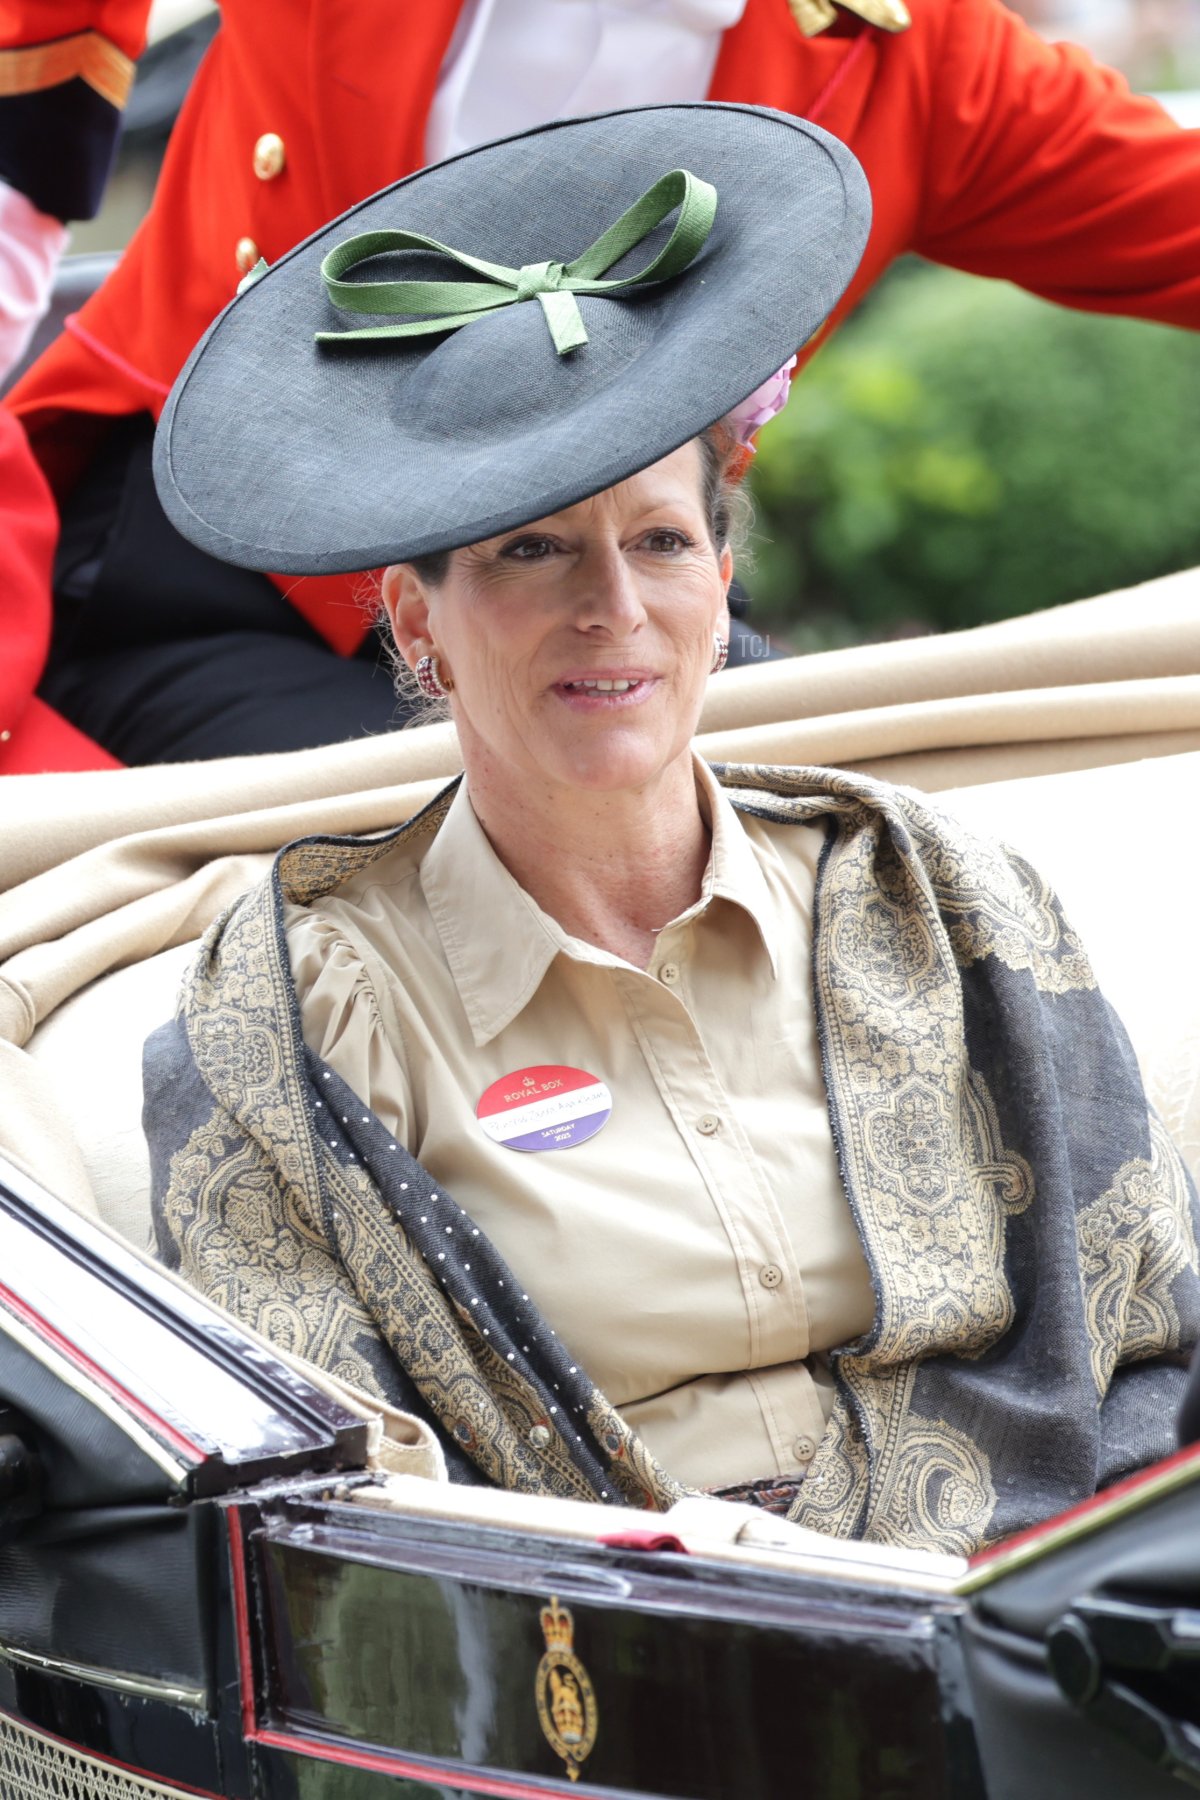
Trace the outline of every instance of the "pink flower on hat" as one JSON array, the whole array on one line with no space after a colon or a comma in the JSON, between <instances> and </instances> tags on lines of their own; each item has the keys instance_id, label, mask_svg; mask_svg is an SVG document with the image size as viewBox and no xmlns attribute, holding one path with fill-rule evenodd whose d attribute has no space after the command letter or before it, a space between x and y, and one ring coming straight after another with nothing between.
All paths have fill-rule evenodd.
<instances>
[{"instance_id":1,"label":"pink flower on hat","mask_svg":"<svg viewBox=\"0 0 1200 1800\"><path fill-rule=\"evenodd\" d=\"M724 423L741 444L754 451L753 440L758 431L783 408L788 399L792 373L798 359L794 354L786 364L727 414Z\"/></svg>"}]
</instances>

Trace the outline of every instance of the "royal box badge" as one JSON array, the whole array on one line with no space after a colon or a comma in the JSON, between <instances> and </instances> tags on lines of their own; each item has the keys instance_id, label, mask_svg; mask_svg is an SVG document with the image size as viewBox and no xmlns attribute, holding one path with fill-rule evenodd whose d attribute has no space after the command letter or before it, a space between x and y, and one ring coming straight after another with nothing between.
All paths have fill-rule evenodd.
<instances>
[{"instance_id":1,"label":"royal box badge","mask_svg":"<svg viewBox=\"0 0 1200 1800\"><path fill-rule=\"evenodd\" d=\"M570 1780L577 1780L580 1768L594 1746L597 1732L597 1708L590 1677L573 1649L574 1623L572 1615L554 1596L539 1614L547 1648L538 1666L535 1682L536 1703L542 1730L556 1754L564 1760Z\"/></svg>"}]
</instances>

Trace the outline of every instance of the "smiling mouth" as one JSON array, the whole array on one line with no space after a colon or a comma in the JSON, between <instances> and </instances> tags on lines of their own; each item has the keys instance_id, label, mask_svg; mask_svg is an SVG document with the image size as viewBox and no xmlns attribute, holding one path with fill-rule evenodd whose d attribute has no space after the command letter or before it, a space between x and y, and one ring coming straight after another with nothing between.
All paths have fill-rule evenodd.
<instances>
[{"instance_id":1,"label":"smiling mouth","mask_svg":"<svg viewBox=\"0 0 1200 1800\"><path fill-rule=\"evenodd\" d=\"M564 682L560 684L564 691L576 693L624 693L640 685L640 678L623 678L621 679L595 679Z\"/></svg>"}]
</instances>

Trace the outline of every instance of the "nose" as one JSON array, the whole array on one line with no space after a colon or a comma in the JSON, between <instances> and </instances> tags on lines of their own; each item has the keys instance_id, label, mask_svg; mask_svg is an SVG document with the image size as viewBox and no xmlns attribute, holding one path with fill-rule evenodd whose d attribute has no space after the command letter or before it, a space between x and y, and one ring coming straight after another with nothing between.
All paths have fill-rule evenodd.
<instances>
[{"instance_id":1,"label":"nose","mask_svg":"<svg viewBox=\"0 0 1200 1800\"><path fill-rule=\"evenodd\" d=\"M617 542L591 545L576 570L575 622L578 629L588 632L607 633L618 639L628 637L644 624L648 617L635 574Z\"/></svg>"}]
</instances>

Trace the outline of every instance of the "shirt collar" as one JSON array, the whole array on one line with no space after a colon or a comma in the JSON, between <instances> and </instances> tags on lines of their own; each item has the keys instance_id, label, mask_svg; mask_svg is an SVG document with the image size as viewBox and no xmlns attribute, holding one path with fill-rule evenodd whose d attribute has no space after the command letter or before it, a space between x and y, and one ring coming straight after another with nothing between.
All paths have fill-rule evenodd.
<instances>
[{"instance_id":1,"label":"shirt collar","mask_svg":"<svg viewBox=\"0 0 1200 1800\"><path fill-rule=\"evenodd\" d=\"M604 966L626 968L623 960L567 934L518 884L497 856L474 812L465 782L461 784L420 865L420 884L477 1046L485 1045L518 1014L533 996L557 954ZM699 801L712 830L712 847L698 901L671 924L685 923L701 914L715 897L742 907L754 921L776 976L772 897L762 870L736 812L706 764L698 756L694 760Z\"/></svg>"}]
</instances>

